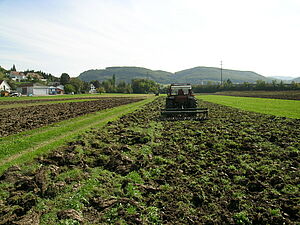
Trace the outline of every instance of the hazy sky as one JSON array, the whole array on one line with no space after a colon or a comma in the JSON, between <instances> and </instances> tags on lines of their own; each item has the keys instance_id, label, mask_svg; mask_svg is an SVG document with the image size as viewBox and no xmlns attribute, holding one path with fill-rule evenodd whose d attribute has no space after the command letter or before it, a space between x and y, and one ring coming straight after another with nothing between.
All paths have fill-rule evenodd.
<instances>
[{"instance_id":1,"label":"hazy sky","mask_svg":"<svg viewBox=\"0 0 300 225\"><path fill-rule=\"evenodd\" d=\"M287 76L300 77L300 0L0 0L0 65L7 69L11 68L14 63L18 70L34 69L45 71L59 77L64 71L73 76L77 76L82 72L89 69L99 69L111 66L139 66L157 70L164 70L173 72L198 66L206 66L219 67L222 59L224 68L231 69L255 71L265 76Z\"/></svg>"}]
</instances>

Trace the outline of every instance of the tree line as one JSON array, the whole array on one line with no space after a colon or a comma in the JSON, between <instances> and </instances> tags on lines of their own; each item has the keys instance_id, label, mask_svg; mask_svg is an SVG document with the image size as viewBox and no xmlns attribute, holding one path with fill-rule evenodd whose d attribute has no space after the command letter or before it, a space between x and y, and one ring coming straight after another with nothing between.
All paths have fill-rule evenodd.
<instances>
[{"instance_id":1,"label":"tree line","mask_svg":"<svg viewBox=\"0 0 300 225\"><path fill-rule=\"evenodd\" d=\"M132 79L131 83L127 83L124 81L116 81L116 77L114 74L111 79L106 80L102 82L95 80L88 82L83 81L77 78L71 78L67 73L63 73L60 78L60 83L65 87L65 93L88 93L91 88L92 83L98 93L129 93L127 94L134 93L144 94L151 93L158 93L160 88L159 84L152 80L146 79Z\"/></svg>"},{"instance_id":2,"label":"tree line","mask_svg":"<svg viewBox=\"0 0 300 225\"><path fill-rule=\"evenodd\" d=\"M270 83L266 82L262 80L257 80L256 83L252 83L246 82L240 84L236 84L232 83L230 79L228 79L221 84L212 82L208 82L207 84L203 85L193 85L193 91L196 93L211 93L223 91L254 91L258 90L267 91L279 91L296 90L300 90L300 83L297 83L293 81L292 80L291 84L286 84L282 81L278 82L279 81L274 80Z\"/></svg>"}]
</instances>

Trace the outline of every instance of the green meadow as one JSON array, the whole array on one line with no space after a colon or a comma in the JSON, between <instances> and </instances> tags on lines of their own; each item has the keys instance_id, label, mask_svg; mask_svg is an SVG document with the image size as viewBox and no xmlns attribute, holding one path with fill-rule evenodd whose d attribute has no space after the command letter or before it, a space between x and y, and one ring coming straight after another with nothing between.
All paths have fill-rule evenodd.
<instances>
[{"instance_id":1,"label":"green meadow","mask_svg":"<svg viewBox=\"0 0 300 225\"><path fill-rule=\"evenodd\" d=\"M210 102L227 106L238 108L243 110L250 111L277 116L282 117L286 117L291 118L300 119L300 101L294 100L269 99L265 98L241 97L228 96L214 95L200 95L202 96L197 96L197 98Z\"/></svg>"}]
</instances>

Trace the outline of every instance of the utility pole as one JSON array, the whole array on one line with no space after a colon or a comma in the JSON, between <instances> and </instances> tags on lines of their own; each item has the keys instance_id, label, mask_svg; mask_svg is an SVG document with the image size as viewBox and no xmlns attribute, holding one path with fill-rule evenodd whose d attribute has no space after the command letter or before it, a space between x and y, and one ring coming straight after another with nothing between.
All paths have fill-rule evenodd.
<instances>
[{"instance_id":1,"label":"utility pole","mask_svg":"<svg viewBox=\"0 0 300 225\"><path fill-rule=\"evenodd\" d=\"M221 87L223 82L222 77L222 59L221 62L221 71L220 69L221 75Z\"/></svg>"}]
</instances>

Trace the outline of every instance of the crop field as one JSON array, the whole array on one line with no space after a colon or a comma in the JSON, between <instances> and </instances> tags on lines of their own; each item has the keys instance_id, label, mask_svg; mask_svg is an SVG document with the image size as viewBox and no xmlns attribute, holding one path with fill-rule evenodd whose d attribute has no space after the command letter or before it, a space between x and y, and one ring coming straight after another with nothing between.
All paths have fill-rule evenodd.
<instances>
[{"instance_id":1,"label":"crop field","mask_svg":"<svg viewBox=\"0 0 300 225\"><path fill-rule=\"evenodd\" d=\"M296 91L230 91L218 92L215 94L220 95L230 96L249 97L264 98L279 99L298 100L300 100L300 91L298 90L294 90Z\"/></svg>"},{"instance_id":2,"label":"crop field","mask_svg":"<svg viewBox=\"0 0 300 225\"><path fill-rule=\"evenodd\" d=\"M182 224L299 224L300 219L299 190L300 120L284 118L244 111L238 109L202 101L201 106L210 108L210 119L202 121L161 121L159 111L163 106L164 98L159 98L132 113L125 115L118 120L109 123L105 126L85 133L73 141L22 166L14 166L5 171L0 178L0 223L5 224Z\"/></svg>"},{"instance_id":3,"label":"crop field","mask_svg":"<svg viewBox=\"0 0 300 225\"><path fill-rule=\"evenodd\" d=\"M42 105L36 105L28 107L23 107L6 110L6 116L2 116L0 119L0 135L1 137L13 134L43 126L64 120L87 114L93 112L139 101L143 98L127 98L119 97L109 98L107 97L92 101L76 102L76 100L71 102L54 104Z\"/></svg>"},{"instance_id":4,"label":"crop field","mask_svg":"<svg viewBox=\"0 0 300 225\"><path fill-rule=\"evenodd\" d=\"M232 107L238 108L244 110L273 115L276 116L300 119L300 101L293 100L273 99L262 98L244 97L229 96L211 95L199 95L198 98L203 100Z\"/></svg>"}]
</instances>

